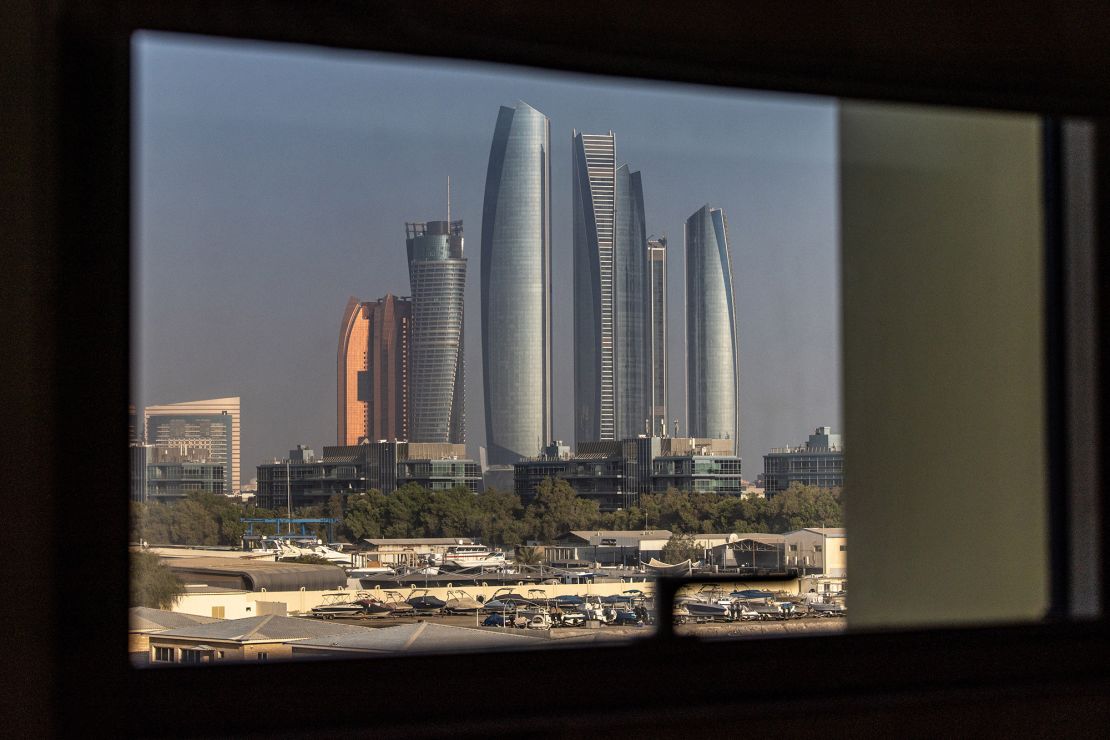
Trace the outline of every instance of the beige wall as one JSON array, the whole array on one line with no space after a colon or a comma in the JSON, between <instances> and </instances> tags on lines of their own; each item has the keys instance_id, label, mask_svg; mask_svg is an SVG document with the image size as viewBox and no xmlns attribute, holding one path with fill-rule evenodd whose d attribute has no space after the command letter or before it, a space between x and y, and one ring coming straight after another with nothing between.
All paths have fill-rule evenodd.
<instances>
[{"instance_id":1,"label":"beige wall","mask_svg":"<svg viewBox=\"0 0 1110 740\"><path fill-rule=\"evenodd\" d=\"M848 102L840 108L843 328L847 502L846 521L853 548L849 617L852 627L1023 620L1041 618L1047 605L1046 528L1042 311L1042 220L1040 184L1040 124L1032 117Z\"/></svg>"}]
</instances>

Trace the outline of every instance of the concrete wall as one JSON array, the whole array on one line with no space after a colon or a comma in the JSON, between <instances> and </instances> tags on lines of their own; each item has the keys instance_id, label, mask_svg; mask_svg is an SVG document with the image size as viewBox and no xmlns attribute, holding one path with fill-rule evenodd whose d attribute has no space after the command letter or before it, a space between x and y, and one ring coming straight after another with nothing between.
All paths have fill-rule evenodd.
<instances>
[{"instance_id":1,"label":"concrete wall","mask_svg":"<svg viewBox=\"0 0 1110 740\"><path fill-rule=\"evenodd\" d=\"M1046 490L1041 176L1039 123L1036 117L847 102L840 109L844 393L848 532L852 540L852 587L849 604L851 626L951 624L1038 619L1047 607Z\"/></svg>"}]
</instances>

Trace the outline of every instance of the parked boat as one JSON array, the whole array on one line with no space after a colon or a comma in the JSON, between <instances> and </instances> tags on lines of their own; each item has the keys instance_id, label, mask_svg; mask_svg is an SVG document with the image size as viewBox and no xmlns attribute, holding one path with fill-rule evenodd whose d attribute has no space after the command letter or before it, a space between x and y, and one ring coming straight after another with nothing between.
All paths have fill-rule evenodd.
<instances>
[{"instance_id":1,"label":"parked boat","mask_svg":"<svg viewBox=\"0 0 1110 740\"><path fill-rule=\"evenodd\" d=\"M460 544L451 546L442 556L442 562L445 567L458 569L462 568L487 567L504 567L506 563L505 553L499 550L495 551L484 545L479 544L469 545Z\"/></svg>"},{"instance_id":2,"label":"parked boat","mask_svg":"<svg viewBox=\"0 0 1110 740\"><path fill-rule=\"evenodd\" d=\"M846 613L846 608L843 604L835 603L811 603L809 607L810 612L819 616L844 616Z\"/></svg>"},{"instance_id":3,"label":"parked boat","mask_svg":"<svg viewBox=\"0 0 1110 740\"><path fill-rule=\"evenodd\" d=\"M422 614L431 614L440 612L446 605L445 601L431 594L428 589L414 589L410 595L406 602L413 607L415 613Z\"/></svg>"},{"instance_id":4,"label":"parked boat","mask_svg":"<svg viewBox=\"0 0 1110 740\"><path fill-rule=\"evenodd\" d=\"M708 601L705 601L693 596L680 597L674 601L683 605L690 616L699 619L726 619L730 616L728 606Z\"/></svg>"},{"instance_id":5,"label":"parked boat","mask_svg":"<svg viewBox=\"0 0 1110 740\"><path fill-rule=\"evenodd\" d=\"M324 619L331 619L337 616L348 617L361 615L364 611L363 605L350 601L350 594L344 592L324 594L324 602L311 609L313 616Z\"/></svg>"},{"instance_id":6,"label":"parked boat","mask_svg":"<svg viewBox=\"0 0 1110 740\"><path fill-rule=\"evenodd\" d=\"M461 590L449 590L447 593L448 598L445 603L444 607L444 611L450 614L472 614L481 609L482 605L465 591Z\"/></svg>"},{"instance_id":7,"label":"parked boat","mask_svg":"<svg viewBox=\"0 0 1110 740\"><path fill-rule=\"evenodd\" d=\"M414 614L415 610L413 606L407 602L399 592L390 590L385 592L385 597L383 600L384 605L390 609L393 616L410 616Z\"/></svg>"},{"instance_id":8,"label":"parked boat","mask_svg":"<svg viewBox=\"0 0 1110 740\"><path fill-rule=\"evenodd\" d=\"M360 592L352 603L358 604L362 606L364 614L371 617L383 617L391 615L393 611L389 606L365 592Z\"/></svg>"}]
</instances>

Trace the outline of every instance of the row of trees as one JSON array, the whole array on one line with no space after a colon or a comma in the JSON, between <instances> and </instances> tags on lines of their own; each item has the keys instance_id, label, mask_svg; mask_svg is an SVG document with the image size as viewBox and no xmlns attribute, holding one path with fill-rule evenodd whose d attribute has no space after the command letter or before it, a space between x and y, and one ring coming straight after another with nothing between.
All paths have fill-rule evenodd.
<instances>
[{"instance_id":1,"label":"row of trees","mask_svg":"<svg viewBox=\"0 0 1110 740\"><path fill-rule=\"evenodd\" d=\"M675 491L642 495L639 504L616 512L599 512L596 502L578 497L565 481L549 479L539 485L536 497L526 505L513 493L491 489L476 495L462 488L435 492L411 483L386 496L379 491L333 497L326 505L294 509L294 517L331 517L341 521L337 535L354 542L363 538L472 537L490 545L513 546L529 542L548 543L564 531L587 529L637 530L642 529L667 529L679 533L735 532L784 532L809 526L843 526L843 491L796 485L771 499L744 499L712 493ZM246 526L238 521L242 517L285 517L284 509L268 510L209 493L196 493L177 503L133 505L131 539L155 544L240 545ZM274 529L256 526L255 532L271 533Z\"/></svg>"}]
</instances>

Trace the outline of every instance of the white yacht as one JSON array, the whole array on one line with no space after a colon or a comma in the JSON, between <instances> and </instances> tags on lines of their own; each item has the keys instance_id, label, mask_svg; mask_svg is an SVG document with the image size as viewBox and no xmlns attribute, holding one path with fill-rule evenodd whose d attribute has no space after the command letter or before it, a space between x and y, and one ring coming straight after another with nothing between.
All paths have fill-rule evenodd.
<instances>
[{"instance_id":1,"label":"white yacht","mask_svg":"<svg viewBox=\"0 0 1110 740\"><path fill-rule=\"evenodd\" d=\"M506 563L505 553L499 550L495 551L484 545L479 544L467 545L451 545L442 557L443 565L458 568L489 567L503 567Z\"/></svg>"}]
</instances>

